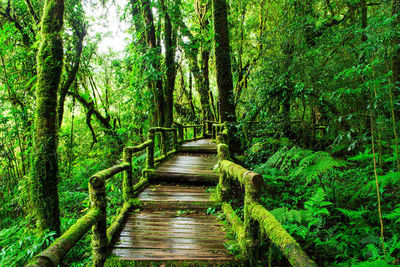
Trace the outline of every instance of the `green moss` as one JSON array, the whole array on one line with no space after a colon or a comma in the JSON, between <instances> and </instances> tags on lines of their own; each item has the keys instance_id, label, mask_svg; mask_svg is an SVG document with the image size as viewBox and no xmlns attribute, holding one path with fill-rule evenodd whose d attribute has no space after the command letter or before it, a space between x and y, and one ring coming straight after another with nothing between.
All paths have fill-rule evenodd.
<instances>
[{"instance_id":1,"label":"green moss","mask_svg":"<svg viewBox=\"0 0 400 267\"><path fill-rule=\"evenodd\" d=\"M259 222L261 231L270 239L272 243L278 247L281 251L288 259L290 263L294 266L316 266L315 262L308 257L297 242L293 239L271 213L267 211L264 207L258 204L254 203L252 204L247 204L247 208L250 215L253 219Z\"/></svg>"},{"instance_id":2,"label":"green moss","mask_svg":"<svg viewBox=\"0 0 400 267\"><path fill-rule=\"evenodd\" d=\"M116 237L116 235L121 228L125 216L132 206L132 204L128 202L124 202L123 206L116 219L115 220L107 230L107 235L109 246L113 243Z\"/></svg>"},{"instance_id":3,"label":"green moss","mask_svg":"<svg viewBox=\"0 0 400 267\"><path fill-rule=\"evenodd\" d=\"M232 228L232 229L236 234L238 243L242 250L246 250L247 243L245 237L245 229L244 224L237 214L235 212L230 204L226 203L222 203L221 208L230 224Z\"/></svg>"},{"instance_id":4,"label":"green moss","mask_svg":"<svg viewBox=\"0 0 400 267\"><path fill-rule=\"evenodd\" d=\"M67 253L75 244L78 241L89 231L91 227L97 220L100 216L100 210L92 207L86 215L77 220L77 222L73 225L60 237L51 244L46 250L42 252L31 260L32 261L26 265L30 267L37 266L57 266Z\"/></svg>"}]
</instances>

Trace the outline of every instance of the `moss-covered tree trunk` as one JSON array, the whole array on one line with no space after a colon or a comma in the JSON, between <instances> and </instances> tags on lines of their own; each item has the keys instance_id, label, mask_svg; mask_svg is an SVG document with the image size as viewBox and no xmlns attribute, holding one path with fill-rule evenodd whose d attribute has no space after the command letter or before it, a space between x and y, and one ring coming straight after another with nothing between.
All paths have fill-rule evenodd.
<instances>
[{"instance_id":1,"label":"moss-covered tree trunk","mask_svg":"<svg viewBox=\"0 0 400 267\"><path fill-rule=\"evenodd\" d=\"M154 24L154 20L149 0L143 0L142 2L144 11L145 23L146 39L149 50L151 52L153 68L159 72L160 72L160 57L161 49L157 44L156 33ZM163 86L162 77L157 74L157 78L151 82L151 86L153 91L154 99L154 103L156 111L155 114L155 121L158 126L164 126L165 122L165 104Z\"/></svg>"},{"instance_id":2,"label":"moss-covered tree trunk","mask_svg":"<svg viewBox=\"0 0 400 267\"><path fill-rule=\"evenodd\" d=\"M59 86L63 62L63 48L61 34L63 23L64 4L63 0L46 0L41 24L40 43L37 58L37 77L36 100L35 122L34 145L32 152L32 159L30 189L31 203L38 226L40 230L49 229L60 233L59 206L58 191L57 187L58 183L58 161L57 157L58 137L57 104L57 94Z\"/></svg>"},{"instance_id":3,"label":"moss-covered tree trunk","mask_svg":"<svg viewBox=\"0 0 400 267\"><path fill-rule=\"evenodd\" d=\"M165 47L165 54L166 76L166 80L164 93L165 99L165 127L171 127L173 122L173 95L175 84L176 73L175 60L176 34L173 28L171 20L168 14L167 8L163 0L160 1L164 14L164 25Z\"/></svg>"},{"instance_id":4,"label":"moss-covered tree trunk","mask_svg":"<svg viewBox=\"0 0 400 267\"><path fill-rule=\"evenodd\" d=\"M219 97L219 110L221 122L236 122L235 107L233 101L233 85L231 67L229 35L227 16L227 9L226 0L213 0L214 31L215 33L215 54L217 78L217 82Z\"/></svg>"}]
</instances>

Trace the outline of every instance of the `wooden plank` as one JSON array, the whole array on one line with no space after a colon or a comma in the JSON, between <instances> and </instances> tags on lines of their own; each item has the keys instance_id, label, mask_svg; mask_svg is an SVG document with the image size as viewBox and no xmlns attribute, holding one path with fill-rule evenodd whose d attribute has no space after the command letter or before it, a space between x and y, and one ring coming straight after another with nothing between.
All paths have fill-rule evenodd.
<instances>
[{"instance_id":1,"label":"wooden plank","mask_svg":"<svg viewBox=\"0 0 400 267\"><path fill-rule=\"evenodd\" d=\"M213 175L218 175L218 173L213 171L212 169L199 169L195 167L188 168L176 167L160 167L156 169L157 174L158 173L176 173L185 174L210 175L215 174Z\"/></svg>"},{"instance_id":2,"label":"wooden plank","mask_svg":"<svg viewBox=\"0 0 400 267\"><path fill-rule=\"evenodd\" d=\"M184 233L172 232L168 233L164 232L154 232L155 233L157 237L172 238L182 238L203 239L208 239L223 238L225 234L216 234L210 235L212 234L205 235L201 233ZM142 231L136 231L132 232L123 230L120 235L122 236L141 237L141 238L148 237L155 237L150 235L153 232Z\"/></svg>"},{"instance_id":3,"label":"wooden plank","mask_svg":"<svg viewBox=\"0 0 400 267\"><path fill-rule=\"evenodd\" d=\"M126 224L123 229L123 230L130 231L140 230L153 231L164 231L175 232L173 231L182 232L187 232L216 233L223 233L221 227L207 227L207 225L203 225L203 227L199 227L199 225L182 225L170 224L160 225L138 224Z\"/></svg>"},{"instance_id":4,"label":"wooden plank","mask_svg":"<svg viewBox=\"0 0 400 267\"><path fill-rule=\"evenodd\" d=\"M190 196L184 197L186 196L176 196L178 197L170 196L143 196L139 197L140 201L161 201L166 202L164 201L179 202L210 202L210 198L209 198Z\"/></svg>"},{"instance_id":5,"label":"wooden plank","mask_svg":"<svg viewBox=\"0 0 400 267\"><path fill-rule=\"evenodd\" d=\"M171 258L180 257L186 259L191 259L195 258L204 259L214 259L220 257L226 258L230 258L228 253L220 250L204 250L206 249L201 250L181 249L140 249L132 248L134 249L127 248L121 249L123 248L115 248L112 252L115 256L120 256L136 258L158 258L173 257Z\"/></svg>"},{"instance_id":6,"label":"wooden plank","mask_svg":"<svg viewBox=\"0 0 400 267\"><path fill-rule=\"evenodd\" d=\"M220 225L223 223L213 221L197 220L182 219L172 220L166 220L162 218L152 218L151 221L154 222L164 222L180 224L204 224L208 225L212 224L216 225ZM147 219L141 219L137 218L137 219L131 221L133 222L137 222L150 221Z\"/></svg>"},{"instance_id":7,"label":"wooden plank","mask_svg":"<svg viewBox=\"0 0 400 267\"><path fill-rule=\"evenodd\" d=\"M175 191L184 192L199 192L206 193L207 191L210 187L200 187L194 188L179 186L164 186L160 187L157 186L153 187L149 187L142 192L177 192Z\"/></svg>"},{"instance_id":8,"label":"wooden plank","mask_svg":"<svg viewBox=\"0 0 400 267\"><path fill-rule=\"evenodd\" d=\"M134 241L126 241L118 242L113 248L133 248L152 249L150 248L159 249L167 249L171 248L178 249L184 249L197 250L202 249L223 250L227 250L222 243L213 243L209 242L195 243L197 242L191 243L177 243L173 241L176 239L167 239L172 241L167 242L161 240L156 242L143 239L139 239ZM192 239L195 240L197 239Z\"/></svg>"},{"instance_id":9,"label":"wooden plank","mask_svg":"<svg viewBox=\"0 0 400 267\"><path fill-rule=\"evenodd\" d=\"M201 218L206 218L213 219L218 222L221 222L213 216L205 214L204 212L186 212L182 213L177 211L171 210L164 210L162 211L154 211L150 213L148 212L130 212L126 214L132 215L147 216L154 216L161 217L159 216L166 217L171 216L172 218L181 217Z\"/></svg>"},{"instance_id":10,"label":"wooden plank","mask_svg":"<svg viewBox=\"0 0 400 267\"><path fill-rule=\"evenodd\" d=\"M168 228L168 229L172 227L175 228L179 228L190 229L192 228L210 230L208 229L220 230L222 229L222 225L218 225L202 224L204 225L198 224L175 224L160 222L147 221L145 222L127 222L125 226L128 227L132 227L153 228L160 228L158 229Z\"/></svg>"},{"instance_id":11,"label":"wooden plank","mask_svg":"<svg viewBox=\"0 0 400 267\"><path fill-rule=\"evenodd\" d=\"M205 190L196 190L186 191L177 189L165 190L159 190L155 189L153 190L146 190L141 193L141 194L146 195L173 195L192 196L210 196L210 193Z\"/></svg>"},{"instance_id":12,"label":"wooden plank","mask_svg":"<svg viewBox=\"0 0 400 267\"><path fill-rule=\"evenodd\" d=\"M151 237L137 238L139 237L125 236L121 236L118 240L118 242L129 242L134 243L138 242L145 241L160 243L164 243L169 244L167 243L180 244L200 244L198 245L207 244L223 244L226 239L221 239L216 238L212 239L205 239L183 238L169 238Z\"/></svg>"},{"instance_id":13,"label":"wooden plank","mask_svg":"<svg viewBox=\"0 0 400 267\"><path fill-rule=\"evenodd\" d=\"M210 261L210 266L212 266L217 263L220 262L230 261L234 259L228 255L229 256L208 257L204 257L194 256L187 258L189 257L182 257L174 255L172 256L156 257L158 258L142 256L140 258L136 257L121 255L123 256L118 256L119 261L120 260L125 260L129 261L133 260L138 261L144 261L142 262L149 261L199 261L203 261L207 262Z\"/></svg>"}]
</instances>

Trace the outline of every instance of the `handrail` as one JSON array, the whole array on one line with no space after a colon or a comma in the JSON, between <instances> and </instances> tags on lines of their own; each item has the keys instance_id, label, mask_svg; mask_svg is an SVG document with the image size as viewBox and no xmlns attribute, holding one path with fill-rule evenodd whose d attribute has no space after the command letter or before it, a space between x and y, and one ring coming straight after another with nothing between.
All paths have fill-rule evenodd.
<instances>
[{"instance_id":1,"label":"handrail","mask_svg":"<svg viewBox=\"0 0 400 267\"><path fill-rule=\"evenodd\" d=\"M45 250L34 257L27 265L28 267L39 266L58 266L64 257L77 242L92 228L92 242L93 266L102 266L107 258L110 246L115 238L118 231L127 213L132 207L140 205L140 201L135 197L141 189L147 185L149 181L148 173L153 171L155 163L164 159L178 150L178 145L184 141L189 141L184 138L184 129L194 129L194 138L197 139L196 128L202 127L202 125L188 125L184 126L175 122L175 128L155 127L149 129L148 140L136 146L128 146L123 149L123 161L122 163L100 171L91 176L88 183L89 185L90 207L89 211L79 219L62 235L57 239ZM124 204L117 217L108 229L106 224L107 212L106 184L107 180L124 171L122 187ZM146 165L141 178L134 184L132 172L132 162L133 154L144 150L147 151ZM155 159L154 156L156 132L161 134L161 147L162 157ZM172 143L168 150L167 141L167 133L173 133Z\"/></svg>"},{"instance_id":2,"label":"handrail","mask_svg":"<svg viewBox=\"0 0 400 267\"><path fill-rule=\"evenodd\" d=\"M218 146L219 171L220 173L217 195L222 204L222 209L237 235L238 242L245 255L251 260L256 254L258 234L260 231L266 234L270 241L279 248L282 253L287 257L292 266L317 266L313 260L309 258L299 245L268 210L260 204L259 194L259 190L263 184L263 180L260 174L250 171L239 165L229 160L229 150L227 145L222 142ZM232 195L230 191L231 185L233 181L237 181L244 190L244 219L243 221L237 216L229 202ZM218 141L223 141L220 137Z\"/></svg>"},{"instance_id":3,"label":"handrail","mask_svg":"<svg viewBox=\"0 0 400 267\"><path fill-rule=\"evenodd\" d=\"M45 250L37 255L26 265L30 267L37 266L58 266L64 257L77 242L92 228L92 242L93 266L102 266L108 255L110 246L118 231L122 223L125 216L131 207L140 205L140 201L134 198L142 188L148 184L148 179L144 176L135 184L133 184L132 169L132 154L154 146L154 140L148 140L138 145L131 147L125 147L123 151L123 163L98 172L91 176L88 183L89 185L90 207L89 211L79 219L62 235L58 238ZM107 205L106 190L105 185L108 179L124 171L123 183L122 186L124 203L122 208L117 217L108 229L106 225L107 211L106 213Z\"/></svg>"},{"instance_id":4,"label":"handrail","mask_svg":"<svg viewBox=\"0 0 400 267\"><path fill-rule=\"evenodd\" d=\"M31 260L27 265L28 267L39 266L58 266L68 251L89 231L91 226L97 221L100 216L100 209L91 209L73 225L60 237L53 242L48 248L40 253Z\"/></svg>"},{"instance_id":5,"label":"handrail","mask_svg":"<svg viewBox=\"0 0 400 267\"><path fill-rule=\"evenodd\" d=\"M179 143L181 143L185 141L191 141L196 140L199 138L207 136L206 132L206 128L205 125L202 124L198 125L185 125L175 122L174 123L178 132L178 137ZM192 129L193 129L192 135L193 133L193 138L188 138L189 130ZM199 137L198 134L197 129L199 128L203 129Z\"/></svg>"}]
</instances>

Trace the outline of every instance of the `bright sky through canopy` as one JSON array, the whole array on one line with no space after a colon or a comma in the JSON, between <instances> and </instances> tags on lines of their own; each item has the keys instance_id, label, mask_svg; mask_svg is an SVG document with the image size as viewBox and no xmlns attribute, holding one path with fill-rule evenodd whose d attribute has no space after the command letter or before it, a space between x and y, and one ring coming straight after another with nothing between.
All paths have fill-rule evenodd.
<instances>
[{"instance_id":1,"label":"bright sky through canopy","mask_svg":"<svg viewBox=\"0 0 400 267\"><path fill-rule=\"evenodd\" d=\"M127 20L120 19L125 11L124 10L128 2L125 0L118 0L114 1L109 1L102 5L100 1L89 1L84 4L84 8L90 24L88 31L88 35L92 38L99 34L103 36L102 40L98 43L99 53L108 53L110 49L116 52L120 52L130 43L130 36L127 31L131 25L125 21ZM129 16L128 12L127 16Z\"/></svg>"}]
</instances>

